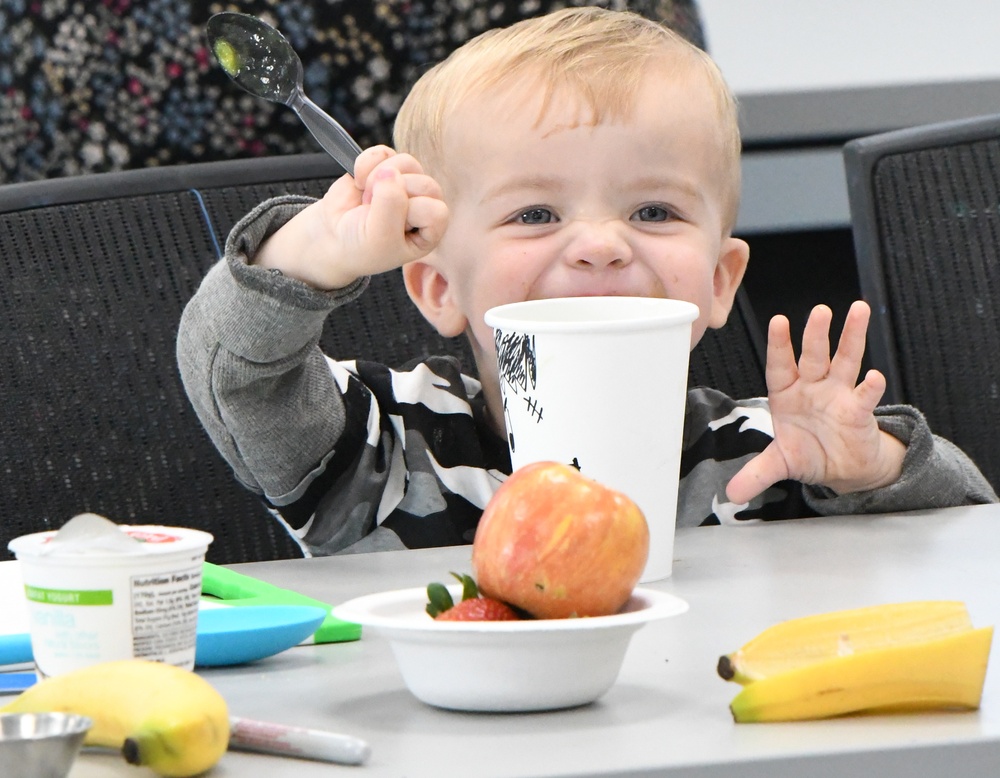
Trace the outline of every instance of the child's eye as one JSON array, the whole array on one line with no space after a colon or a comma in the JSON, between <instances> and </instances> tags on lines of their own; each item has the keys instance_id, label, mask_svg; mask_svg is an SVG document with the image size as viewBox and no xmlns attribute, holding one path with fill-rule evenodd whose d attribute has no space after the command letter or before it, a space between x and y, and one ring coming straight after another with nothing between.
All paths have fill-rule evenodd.
<instances>
[{"instance_id":1,"label":"child's eye","mask_svg":"<svg viewBox=\"0 0 1000 778\"><path fill-rule=\"evenodd\" d=\"M518 214L515 220L520 223L530 225L547 224L556 220L554 215L549 209L537 207L531 208Z\"/></svg>"},{"instance_id":2,"label":"child's eye","mask_svg":"<svg viewBox=\"0 0 1000 778\"><path fill-rule=\"evenodd\" d=\"M633 215L633 220L648 222L659 222L666 221L672 218L672 213L664 207L659 205L649 205L639 208Z\"/></svg>"}]
</instances>

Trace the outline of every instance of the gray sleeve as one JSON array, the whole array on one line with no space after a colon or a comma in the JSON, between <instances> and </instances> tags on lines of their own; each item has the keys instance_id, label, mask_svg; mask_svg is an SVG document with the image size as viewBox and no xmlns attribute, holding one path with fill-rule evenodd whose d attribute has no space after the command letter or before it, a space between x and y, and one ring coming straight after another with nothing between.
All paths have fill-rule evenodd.
<instances>
[{"instance_id":1,"label":"gray sleeve","mask_svg":"<svg viewBox=\"0 0 1000 778\"><path fill-rule=\"evenodd\" d=\"M968 456L952 443L932 434L923 415L911 406L895 405L875 409L879 427L908 445L901 477L889 486L864 492L839 495L826 487L804 486L806 503L823 515L843 515L892 512L997 502L998 498L991 486Z\"/></svg>"},{"instance_id":2,"label":"gray sleeve","mask_svg":"<svg viewBox=\"0 0 1000 778\"><path fill-rule=\"evenodd\" d=\"M326 317L332 309L359 296L368 282L365 278L340 291L322 292L295 280L247 263L263 240L313 200L297 196L286 196L264 202L236 224L227 241L224 259L211 268L181 317L176 353L182 380L197 414L214 443L244 485L280 504L300 483L308 472L331 453L345 428L344 404L331 365L317 346Z\"/></svg>"}]
</instances>

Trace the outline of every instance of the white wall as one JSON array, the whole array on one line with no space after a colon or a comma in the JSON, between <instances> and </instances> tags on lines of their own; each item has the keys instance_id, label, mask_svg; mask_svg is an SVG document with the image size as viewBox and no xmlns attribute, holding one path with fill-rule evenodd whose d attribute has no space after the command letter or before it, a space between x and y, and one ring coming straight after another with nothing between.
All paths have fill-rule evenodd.
<instances>
[{"instance_id":1,"label":"white wall","mask_svg":"<svg viewBox=\"0 0 1000 778\"><path fill-rule=\"evenodd\" d=\"M863 86L875 86L1000 78L1000 0L698 0L710 51L737 95ZM984 106L984 110L1000 110L1000 106Z\"/></svg>"}]
</instances>

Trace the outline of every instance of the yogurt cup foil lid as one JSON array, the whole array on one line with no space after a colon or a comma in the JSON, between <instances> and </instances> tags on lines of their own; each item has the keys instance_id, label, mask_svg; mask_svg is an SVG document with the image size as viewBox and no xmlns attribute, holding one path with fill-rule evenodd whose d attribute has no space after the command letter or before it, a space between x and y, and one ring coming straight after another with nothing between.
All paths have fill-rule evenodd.
<instances>
[{"instance_id":1,"label":"yogurt cup foil lid","mask_svg":"<svg viewBox=\"0 0 1000 778\"><path fill-rule=\"evenodd\" d=\"M118 525L104 517L93 513L83 513L72 518L58 530L29 534L11 540L7 547L16 555L30 557L56 556L93 557L144 556L207 548L213 539L211 534L195 529L154 525Z\"/></svg>"}]
</instances>

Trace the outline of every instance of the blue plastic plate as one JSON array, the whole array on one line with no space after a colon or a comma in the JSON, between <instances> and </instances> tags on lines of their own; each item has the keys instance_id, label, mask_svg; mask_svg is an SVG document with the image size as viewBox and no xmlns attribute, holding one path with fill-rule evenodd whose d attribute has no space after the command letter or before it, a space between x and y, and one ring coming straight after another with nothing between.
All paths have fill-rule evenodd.
<instances>
[{"instance_id":1,"label":"blue plastic plate","mask_svg":"<svg viewBox=\"0 0 1000 778\"><path fill-rule=\"evenodd\" d=\"M0 635L0 665L28 663L32 662L33 658L30 637L29 633L17 633Z\"/></svg>"},{"instance_id":2,"label":"blue plastic plate","mask_svg":"<svg viewBox=\"0 0 1000 778\"><path fill-rule=\"evenodd\" d=\"M327 610L318 607L306 606L279 605L275 606L251 606L216 608L206 608L199 611L195 666L204 667L241 664L271 656L299 644L315 632L327 615Z\"/></svg>"},{"instance_id":3,"label":"blue plastic plate","mask_svg":"<svg viewBox=\"0 0 1000 778\"><path fill-rule=\"evenodd\" d=\"M299 644L314 633L327 616L326 609L313 606L287 605L203 608L199 611L196 642L196 665L202 667L240 664L268 657ZM33 662L30 638L27 633L0 635L0 665Z\"/></svg>"}]
</instances>

